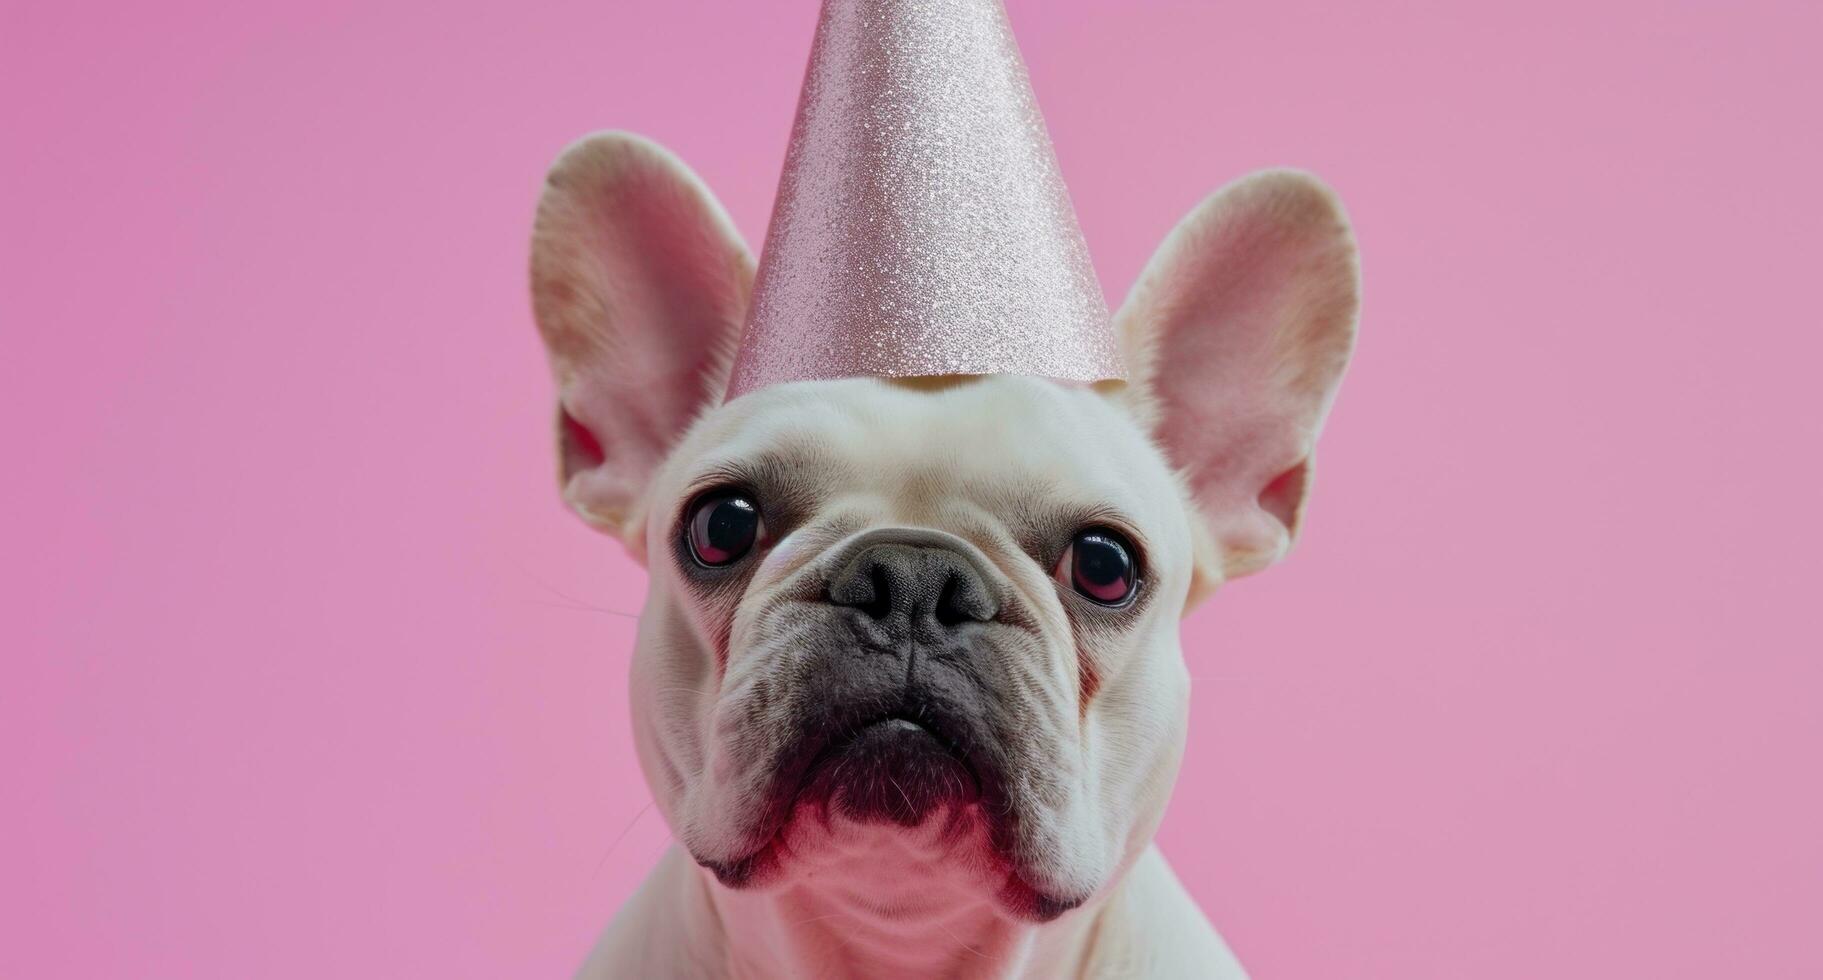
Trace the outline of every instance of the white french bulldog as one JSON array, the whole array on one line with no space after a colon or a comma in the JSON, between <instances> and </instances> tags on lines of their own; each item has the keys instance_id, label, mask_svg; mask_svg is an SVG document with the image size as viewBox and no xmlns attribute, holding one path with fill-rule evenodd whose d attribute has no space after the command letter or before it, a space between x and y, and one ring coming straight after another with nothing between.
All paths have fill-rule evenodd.
<instances>
[{"instance_id":1,"label":"white french bulldog","mask_svg":"<svg viewBox=\"0 0 1823 980\"><path fill-rule=\"evenodd\" d=\"M632 135L603 133L576 143L554 165L538 211L531 258L535 314L556 375L562 496L587 522L620 538L652 575L632 668L634 734L647 781L678 842L611 925L581 970L585 977L1241 977L1242 969L1150 843L1179 771L1190 684L1178 640L1179 617L1227 578L1261 569L1285 554L1300 526L1315 440L1354 345L1358 300L1355 243L1335 196L1310 176L1281 170L1252 175L1213 195L1168 237L1116 318L1132 382L1085 387L1015 376L792 382L721 402L752 286L754 261L710 192L668 151Z\"/></svg>"}]
</instances>

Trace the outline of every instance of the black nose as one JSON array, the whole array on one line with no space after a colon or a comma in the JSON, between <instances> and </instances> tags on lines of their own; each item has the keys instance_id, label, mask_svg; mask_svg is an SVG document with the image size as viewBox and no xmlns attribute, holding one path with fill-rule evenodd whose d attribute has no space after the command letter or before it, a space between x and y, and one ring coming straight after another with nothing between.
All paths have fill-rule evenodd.
<instances>
[{"instance_id":1,"label":"black nose","mask_svg":"<svg viewBox=\"0 0 1823 980\"><path fill-rule=\"evenodd\" d=\"M874 619L902 629L935 625L947 630L967 622L988 622L998 613L998 605L973 563L949 548L885 543L867 548L854 557L830 581L828 597L835 605L857 609Z\"/></svg>"}]
</instances>

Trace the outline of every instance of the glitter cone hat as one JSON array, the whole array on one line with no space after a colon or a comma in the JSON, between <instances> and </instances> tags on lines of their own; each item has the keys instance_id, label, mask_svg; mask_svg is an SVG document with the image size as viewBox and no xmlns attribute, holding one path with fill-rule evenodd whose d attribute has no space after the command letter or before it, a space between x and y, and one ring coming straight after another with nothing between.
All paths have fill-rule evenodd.
<instances>
[{"instance_id":1,"label":"glitter cone hat","mask_svg":"<svg viewBox=\"0 0 1823 980\"><path fill-rule=\"evenodd\" d=\"M899 377L968 374L1018 374L1085 382L1125 377L1107 310L1000 0L825 0L750 307L727 398L783 382L860 376Z\"/></svg>"}]
</instances>

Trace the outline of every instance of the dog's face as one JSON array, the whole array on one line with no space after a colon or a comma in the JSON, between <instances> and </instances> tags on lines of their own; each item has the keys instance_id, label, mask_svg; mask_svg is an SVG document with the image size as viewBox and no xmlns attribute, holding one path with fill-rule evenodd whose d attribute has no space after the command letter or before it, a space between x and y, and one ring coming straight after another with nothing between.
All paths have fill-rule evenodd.
<instances>
[{"instance_id":1,"label":"dog's face","mask_svg":"<svg viewBox=\"0 0 1823 980\"><path fill-rule=\"evenodd\" d=\"M1175 630L1191 571L1189 526L1179 485L1143 432L1110 398L1031 379L996 376L924 390L869 378L763 389L713 413L692 429L657 474L645 542L654 581L637 669L652 700L637 706L649 770L685 844L731 885L790 873L791 856L820 849L814 838L843 822L942 823L965 861L974 847L1010 907L1046 911L1083 901L1116 865L1170 783L1181 739L1186 683Z\"/></svg>"},{"instance_id":2,"label":"dog's face","mask_svg":"<svg viewBox=\"0 0 1823 980\"><path fill-rule=\"evenodd\" d=\"M1352 240L1332 196L1308 178L1283 172L1248 179L1211 199L1168 239L1118 318L1133 379L1128 386L1075 387L1019 377L801 382L764 389L723 405L720 396L751 288L752 261L705 189L669 154L633 137L606 134L577 144L556 164L540 210L533 251L534 302L559 383L560 476L567 500L590 522L621 537L652 573L634 666L635 731L647 776L666 819L693 856L731 887L767 887L839 866L891 840L1018 917L1043 920L1084 902L1110 883L1151 837L1178 770L1189 684L1176 633L1182 611L1224 578L1261 568L1285 552L1300 523L1315 437L1352 346L1356 290Z\"/></svg>"}]
</instances>

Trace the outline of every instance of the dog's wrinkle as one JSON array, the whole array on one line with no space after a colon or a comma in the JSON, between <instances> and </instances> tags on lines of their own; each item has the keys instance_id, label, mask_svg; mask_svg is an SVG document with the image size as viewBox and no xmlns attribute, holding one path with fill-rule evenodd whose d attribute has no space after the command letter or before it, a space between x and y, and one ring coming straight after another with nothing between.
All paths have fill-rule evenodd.
<instances>
[{"instance_id":1,"label":"dog's wrinkle","mask_svg":"<svg viewBox=\"0 0 1823 980\"><path fill-rule=\"evenodd\" d=\"M1005 618L962 625L961 636L926 637L923 630L897 634L855 608L829 605L820 589L806 595L797 584L779 586L748 622L730 669L733 676L747 675L738 696L770 701L766 707L750 704L741 721L755 739L747 795L730 799L736 810L722 812L743 824L744 858L771 875L789 855L782 847L800 817L824 834L842 833L836 817L856 818L839 791L845 785L881 807L861 811L888 822L909 825L920 799L967 799L967 804L947 806L949 826L978 828L973 857L1032 882L1079 880L1052 870L1071 820L1063 812L1081 787L1074 678L1049 676L1060 652L1022 594L1001 605ZM928 780L915 790L902 771L861 771L840 749L868 725L895 718L914 723L932 735L954 764L931 766L912 760L912 778ZM1022 918L1043 904L1027 898L1007 907ZM755 674L770 676L771 688L762 695Z\"/></svg>"}]
</instances>

